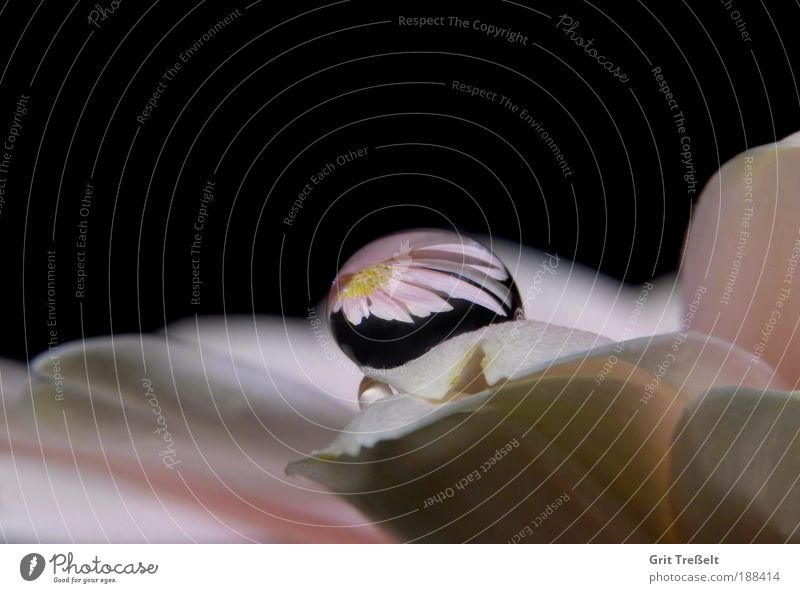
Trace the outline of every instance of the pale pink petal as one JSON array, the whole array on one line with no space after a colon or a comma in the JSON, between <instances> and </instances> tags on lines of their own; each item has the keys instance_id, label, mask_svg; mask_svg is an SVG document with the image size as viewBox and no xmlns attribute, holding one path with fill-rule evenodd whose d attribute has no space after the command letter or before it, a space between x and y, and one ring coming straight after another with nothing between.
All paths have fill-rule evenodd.
<instances>
[{"instance_id":1,"label":"pale pink petal","mask_svg":"<svg viewBox=\"0 0 800 593\"><path fill-rule=\"evenodd\" d=\"M286 481L281 466L311 441L325 443L349 414L318 414L304 401L315 389L300 377L281 377L279 368L265 369L236 360L214 347L172 339L163 334L148 336L114 336L59 346L57 369L64 381L64 400L54 398L52 353L46 353L32 362L32 372L41 379L19 396L9 398L5 369L0 369L4 412L0 426L0 464L4 476L0 526L13 541L335 541L372 539L371 528L357 527L365 522L334 497ZM317 409L331 409L323 391L317 391ZM168 467L163 451L171 448L173 470ZM163 426L170 434L169 442L154 430ZM275 318L272 328L279 332L285 321ZM311 334L305 324L297 326L300 333Z\"/></svg>"},{"instance_id":2,"label":"pale pink petal","mask_svg":"<svg viewBox=\"0 0 800 593\"><path fill-rule=\"evenodd\" d=\"M505 271L497 268L481 266L476 264L466 263L465 265L469 268L476 270L496 280L505 281L509 278L509 274Z\"/></svg>"},{"instance_id":3,"label":"pale pink petal","mask_svg":"<svg viewBox=\"0 0 800 593\"><path fill-rule=\"evenodd\" d=\"M391 296L404 303L409 312L419 317L425 317L432 313L446 312L454 308L446 301L431 291L399 281L392 285Z\"/></svg>"},{"instance_id":4,"label":"pale pink petal","mask_svg":"<svg viewBox=\"0 0 800 593\"><path fill-rule=\"evenodd\" d=\"M508 306L511 301L509 288L488 275L489 268L481 268L448 261L423 259L419 260L415 259L410 265L410 267L431 269L455 274L461 276L490 291L500 300Z\"/></svg>"},{"instance_id":5,"label":"pale pink petal","mask_svg":"<svg viewBox=\"0 0 800 593\"><path fill-rule=\"evenodd\" d=\"M378 291L369 296L371 304L370 308L373 314L380 318L391 321L397 320L409 323L413 323L413 319L403 307L390 297L384 291Z\"/></svg>"},{"instance_id":6,"label":"pale pink petal","mask_svg":"<svg viewBox=\"0 0 800 593\"><path fill-rule=\"evenodd\" d=\"M674 275L662 276L643 286L629 286L611 277L560 256L495 238L493 244L495 251L507 264L522 297L527 317L595 333L617 340L678 331L684 318L683 297Z\"/></svg>"},{"instance_id":7,"label":"pale pink petal","mask_svg":"<svg viewBox=\"0 0 800 593\"><path fill-rule=\"evenodd\" d=\"M44 543L68 542L83 543L138 543L247 542L252 540L274 542L295 540L288 532L274 539L254 525L229 517L222 521L195 504L163 504L150 492L140 486L118 478L116 485L110 474L101 464L91 468L86 462L83 451L76 454L77 462L72 459L68 444L58 452L47 449L42 454L36 441L24 437L16 437L11 447L0 441L0 468L6 481L3 491L3 504L0 512L1 540L5 543L27 543L35 540Z\"/></svg>"},{"instance_id":8,"label":"pale pink petal","mask_svg":"<svg viewBox=\"0 0 800 593\"><path fill-rule=\"evenodd\" d=\"M341 422L357 411L358 407L355 397L362 375L354 363L338 348L326 322L323 307L312 307L305 318L286 318L262 315L258 316L246 315L207 316L180 321L169 325L166 330L173 339L200 345L206 351L231 362L236 373L249 374L246 369L257 369L265 374L259 397L285 399L305 416L322 423L324 418L336 418Z\"/></svg>"},{"instance_id":9,"label":"pale pink petal","mask_svg":"<svg viewBox=\"0 0 800 593\"><path fill-rule=\"evenodd\" d=\"M349 322L354 325L360 324L362 317L362 310L358 298L347 298L342 300L344 313Z\"/></svg>"},{"instance_id":10,"label":"pale pink petal","mask_svg":"<svg viewBox=\"0 0 800 593\"><path fill-rule=\"evenodd\" d=\"M508 278L508 274L505 268L500 268L485 264L485 262L466 257L453 257L451 253L425 249L413 251L413 262L446 262L451 265L456 265L460 268L467 267L477 270L492 278L503 281Z\"/></svg>"},{"instance_id":11,"label":"pale pink petal","mask_svg":"<svg viewBox=\"0 0 800 593\"><path fill-rule=\"evenodd\" d=\"M457 243L442 243L444 244L424 245L425 249L442 251L459 254L463 256L471 257L490 264L494 267L502 270L505 267L501 260L494 255L486 248L479 244Z\"/></svg>"},{"instance_id":12,"label":"pale pink petal","mask_svg":"<svg viewBox=\"0 0 800 593\"><path fill-rule=\"evenodd\" d=\"M428 317L433 311L421 304L417 303L411 302L404 300L403 304L410 314L416 317L423 318Z\"/></svg>"},{"instance_id":13,"label":"pale pink petal","mask_svg":"<svg viewBox=\"0 0 800 593\"><path fill-rule=\"evenodd\" d=\"M448 274L422 269L409 268L402 277L407 282L412 282L422 287L433 289L444 293L450 298L464 299L489 309L499 315L506 315L501 305L486 292L467 282L454 277Z\"/></svg>"},{"instance_id":14,"label":"pale pink petal","mask_svg":"<svg viewBox=\"0 0 800 593\"><path fill-rule=\"evenodd\" d=\"M694 311L694 329L722 337L752 353L751 364L757 365L762 359L776 367L792 383L800 379L800 274L796 274L800 261L800 132L778 143L755 148L734 158L721 168L704 189L692 218L685 254L682 282L686 303Z\"/></svg>"},{"instance_id":15,"label":"pale pink petal","mask_svg":"<svg viewBox=\"0 0 800 593\"><path fill-rule=\"evenodd\" d=\"M339 272L340 276L356 274L368 266L398 258L408 254L411 250L427 246L425 245L452 242L453 234L448 231L439 231L428 229L421 229L416 231L406 231L383 236L371 242L363 248L355 252L342 266ZM463 236L464 241L468 242L471 240Z\"/></svg>"},{"instance_id":16,"label":"pale pink petal","mask_svg":"<svg viewBox=\"0 0 800 593\"><path fill-rule=\"evenodd\" d=\"M369 318L370 312L368 302L366 297L361 297L358 301L362 314L364 318Z\"/></svg>"}]
</instances>

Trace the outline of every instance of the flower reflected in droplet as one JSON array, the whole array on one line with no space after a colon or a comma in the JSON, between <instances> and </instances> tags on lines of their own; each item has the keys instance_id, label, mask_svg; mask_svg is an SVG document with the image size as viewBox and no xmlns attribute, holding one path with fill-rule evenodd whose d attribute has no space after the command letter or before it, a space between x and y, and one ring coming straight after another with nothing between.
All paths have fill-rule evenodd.
<instances>
[{"instance_id":1,"label":"flower reflected in droplet","mask_svg":"<svg viewBox=\"0 0 800 593\"><path fill-rule=\"evenodd\" d=\"M384 367L399 364L408 359L398 359L398 344L389 347L393 350L389 358L382 356L382 342L404 339L404 351L409 338L418 342L418 346L409 351L412 358L449 337L499 321L507 321L521 315L521 301L510 275L501 261L486 247L462 235L443 231L420 230L391 235L368 244L347 261L334 281L329 296L329 314L334 334L349 356L360 364Z\"/></svg>"}]
</instances>

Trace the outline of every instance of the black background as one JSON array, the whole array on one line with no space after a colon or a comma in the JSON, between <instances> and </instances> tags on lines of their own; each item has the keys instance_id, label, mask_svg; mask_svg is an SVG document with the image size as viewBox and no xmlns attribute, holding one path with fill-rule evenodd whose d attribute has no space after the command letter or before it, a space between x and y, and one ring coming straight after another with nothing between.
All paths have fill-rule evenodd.
<instances>
[{"instance_id":1,"label":"black background","mask_svg":"<svg viewBox=\"0 0 800 593\"><path fill-rule=\"evenodd\" d=\"M96 3L8 0L0 13L1 92L0 137L6 139L20 95L30 96L11 158L0 219L4 311L0 355L24 358L45 349L54 329L57 342L103 333L150 331L185 315L250 312L301 315L326 292L340 261L368 240L402 228L430 226L505 237L573 258L633 284L676 269L693 202L718 166L745 148L774 141L800 128L800 96L794 74L800 50L796 34L800 5L793 3L731 2L486 2L470 5L425 2L243 3L122 0L96 27L87 20ZM573 173L566 179L542 136L502 105L452 90L454 79L505 95L532 114L557 144ZM527 36L526 45L488 36L472 28L399 26L398 16L454 16L509 28ZM144 126L136 120L164 74L197 39L236 8L242 14L207 41L169 83ZM199 254L200 304L192 304L192 239L205 181L216 183ZM368 155L338 167L311 191L290 227L284 222L299 191L328 161L364 146ZM562 13L580 22L574 33L588 40L629 77L626 83L613 76L556 26ZM88 216L85 295L77 298L78 225L86 182L95 187ZM660 66L685 118L692 164L683 163L681 135L651 70ZM55 294L48 305L48 250L55 250ZM751 40L743 40L733 12L737 11ZM696 192L683 177L692 166Z\"/></svg>"}]
</instances>

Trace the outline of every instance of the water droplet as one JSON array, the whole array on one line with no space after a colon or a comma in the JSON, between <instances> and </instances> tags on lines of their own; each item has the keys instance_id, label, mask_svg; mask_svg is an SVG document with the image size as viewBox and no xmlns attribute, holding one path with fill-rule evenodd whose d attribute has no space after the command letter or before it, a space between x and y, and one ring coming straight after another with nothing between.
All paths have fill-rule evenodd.
<instances>
[{"instance_id":1,"label":"water droplet","mask_svg":"<svg viewBox=\"0 0 800 593\"><path fill-rule=\"evenodd\" d=\"M390 386L386 384L369 377L364 377L359 385L358 400L360 408L364 410L369 406L376 402L383 401L392 396L393 392Z\"/></svg>"},{"instance_id":2,"label":"water droplet","mask_svg":"<svg viewBox=\"0 0 800 593\"><path fill-rule=\"evenodd\" d=\"M421 229L393 234L376 240L360 249L343 265L333 283L328 298L328 319L333 335L344 352L359 365L377 368L391 368L415 359L445 340L465 332L472 331L493 323L506 322L523 316L522 301L510 273L500 259L483 245L461 234L446 231Z\"/></svg>"}]
</instances>

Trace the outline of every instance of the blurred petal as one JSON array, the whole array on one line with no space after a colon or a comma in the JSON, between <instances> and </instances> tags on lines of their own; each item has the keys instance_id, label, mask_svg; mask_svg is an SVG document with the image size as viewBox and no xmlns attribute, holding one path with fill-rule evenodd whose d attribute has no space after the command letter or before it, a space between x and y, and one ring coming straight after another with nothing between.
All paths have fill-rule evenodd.
<instances>
[{"instance_id":1,"label":"blurred petal","mask_svg":"<svg viewBox=\"0 0 800 593\"><path fill-rule=\"evenodd\" d=\"M300 388L289 391L291 398L303 398L307 407L332 407L345 409L348 418L358 410L356 395L363 375L356 365L342 353L330 333L326 322L324 309L311 308L306 319L284 318L269 316L211 316L177 322L166 327L170 338L193 344L200 343L203 349L234 362L266 372L269 368L273 377L277 374L297 382Z\"/></svg>"},{"instance_id":2,"label":"blurred petal","mask_svg":"<svg viewBox=\"0 0 800 593\"><path fill-rule=\"evenodd\" d=\"M749 389L719 388L709 392L686 410L676 433L676 442L670 463L675 485L670 493L680 529L687 542L800 542L800 394Z\"/></svg>"},{"instance_id":3,"label":"blurred petal","mask_svg":"<svg viewBox=\"0 0 800 593\"><path fill-rule=\"evenodd\" d=\"M41 532L60 541L67 539L130 541L381 541L384 537L357 513L331 495L289 483L283 475L283 464L311 441L323 443L339 430L350 413L328 394L300 378L285 376L279 368L252 365L200 344L155 336L102 338L60 346L56 367L49 352L32 363L33 368L47 377L35 382L32 390L6 409L11 461L20 471L19 492L8 511L18 516L26 512L24 505L51 506L50 512L31 515L31 540ZM57 399L55 374L63 376L63 399ZM52 529L43 528L57 510L60 519ZM278 331L282 322L276 319L271 330ZM305 360L312 365L314 349Z\"/></svg>"},{"instance_id":4,"label":"blurred petal","mask_svg":"<svg viewBox=\"0 0 800 593\"><path fill-rule=\"evenodd\" d=\"M494 325L470 343L470 333L461 342L461 357L480 350L488 359L482 377L489 389L440 404L404 394L373 403L348 426L329 448L289 465L288 473L306 476L330 488L407 541L427 541L679 541L666 492L669 487L668 456L676 424L685 409L708 385L780 385L765 368L749 372L741 365L748 355L724 342L696 334L671 334L590 348L591 335L529 321ZM408 369L389 379L412 382L409 376L436 368ZM430 352L451 349L450 340ZM456 359L458 353L448 352L445 358Z\"/></svg>"},{"instance_id":5,"label":"blurred petal","mask_svg":"<svg viewBox=\"0 0 800 593\"><path fill-rule=\"evenodd\" d=\"M684 316L682 294L674 276L669 275L658 278L643 287L630 286L602 273L557 255L501 239L484 237L483 242L505 261L521 294L527 318L599 334L618 341L655 334L680 331Z\"/></svg>"},{"instance_id":6,"label":"blurred petal","mask_svg":"<svg viewBox=\"0 0 800 593\"><path fill-rule=\"evenodd\" d=\"M0 465L4 478L0 510L0 525L2 529L2 541L8 543L43 542L47 543L60 542L90 543L97 542L217 542L272 541L266 533L232 517L221 518L194 504L174 504L171 500L161 502L157 496L143 488L133 486L117 474L113 476L102 463L93 468L83 460L74 461L68 448L58 453L49 449L39 450L38 445L17 441L11 449L6 439L0 453ZM271 531L276 541L287 538L288 534L278 537L278 531Z\"/></svg>"},{"instance_id":7,"label":"blurred petal","mask_svg":"<svg viewBox=\"0 0 800 593\"><path fill-rule=\"evenodd\" d=\"M705 188L693 215L686 247L682 282L687 303L697 302L694 329L725 338L752 353L752 365L764 359L794 384L800 377L800 289L794 283L800 253L800 132L780 142L752 149L736 157L723 166ZM694 298L699 286L709 291L700 299Z\"/></svg>"}]
</instances>

